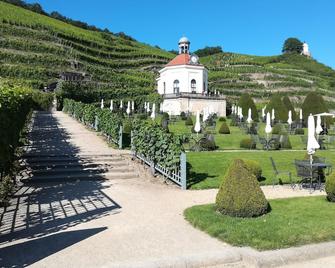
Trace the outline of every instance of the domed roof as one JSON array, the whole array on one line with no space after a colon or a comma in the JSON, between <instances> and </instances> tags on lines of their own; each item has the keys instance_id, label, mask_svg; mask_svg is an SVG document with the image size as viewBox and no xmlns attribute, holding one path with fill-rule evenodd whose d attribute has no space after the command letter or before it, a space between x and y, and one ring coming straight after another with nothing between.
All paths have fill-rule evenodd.
<instances>
[{"instance_id":1,"label":"domed roof","mask_svg":"<svg viewBox=\"0 0 335 268\"><path fill-rule=\"evenodd\" d=\"M181 39L180 37L179 44L182 43L190 43L189 39L187 37L183 36Z\"/></svg>"}]
</instances>

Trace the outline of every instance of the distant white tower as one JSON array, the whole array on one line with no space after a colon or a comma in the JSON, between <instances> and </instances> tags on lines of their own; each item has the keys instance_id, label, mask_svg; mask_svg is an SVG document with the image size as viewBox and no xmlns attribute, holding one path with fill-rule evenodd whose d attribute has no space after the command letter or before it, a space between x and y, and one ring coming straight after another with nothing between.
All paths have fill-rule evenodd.
<instances>
[{"instance_id":1,"label":"distant white tower","mask_svg":"<svg viewBox=\"0 0 335 268\"><path fill-rule=\"evenodd\" d=\"M308 56L306 57L311 57L311 53L310 53L308 44L305 42L303 44L303 49L301 53L303 55Z\"/></svg>"},{"instance_id":2,"label":"distant white tower","mask_svg":"<svg viewBox=\"0 0 335 268\"><path fill-rule=\"evenodd\" d=\"M179 44L179 54L189 54L190 44L190 42L187 37L183 36L185 37L182 37L179 41L178 46Z\"/></svg>"}]
</instances>

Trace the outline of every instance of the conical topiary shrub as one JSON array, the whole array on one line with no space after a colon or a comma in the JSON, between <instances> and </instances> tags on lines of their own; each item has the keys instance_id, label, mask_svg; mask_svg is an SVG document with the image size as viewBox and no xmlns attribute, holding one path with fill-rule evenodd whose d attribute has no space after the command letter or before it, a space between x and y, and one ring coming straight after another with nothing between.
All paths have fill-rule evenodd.
<instances>
[{"instance_id":1,"label":"conical topiary shrub","mask_svg":"<svg viewBox=\"0 0 335 268\"><path fill-rule=\"evenodd\" d=\"M230 130L226 122L223 122L221 126L220 125L219 133L222 134L230 134Z\"/></svg>"},{"instance_id":2,"label":"conical topiary shrub","mask_svg":"<svg viewBox=\"0 0 335 268\"><path fill-rule=\"evenodd\" d=\"M188 126L192 126L193 125L193 121L191 117L192 116L188 116L186 120L185 121L185 125Z\"/></svg>"},{"instance_id":3,"label":"conical topiary shrub","mask_svg":"<svg viewBox=\"0 0 335 268\"><path fill-rule=\"evenodd\" d=\"M276 94L274 94L270 100L270 101L266 108L266 112L270 112L271 115L273 108L275 111L275 119L276 121L280 121L284 123L287 122L288 116L288 110L287 108L282 101L280 95Z\"/></svg>"},{"instance_id":4,"label":"conical topiary shrub","mask_svg":"<svg viewBox=\"0 0 335 268\"><path fill-rule=\"evenodd\" d=\"M331 175L326 178L326 183L325 190L327 194L327 197L328 201L333 202L335 202L335 173L332 173Z\"/></svg>"},{"instance_id":5,"label":"conical topiary shrub","mask_svg":"<svg viewBox=\"0 0 335 268\"><path fill-rule=\"evenodd\" d=\"M259 185L255 175L247 167L243 160L239 159L235 159L230 166L216 197L216 205L219 212L223 214L235 217L252 217L259 216L266 213L268 210L269 205Z\"/></svg>"},{"instance_id":6,"label":"conical topiary shrub","mask_svg":"<svg viewBox=\"0 0 335 268\"><path fill-rule=\"evenodd\" d=\"M310 113L311 114L316 114L325 112L329 112L329 111L325 102L322 96L319 94L315 92L312 92L308 93L302 105L303 117L305 121L305 123L307 123L307 119ZM332 123L332 119L331 117L327 117L322 120L323 121L325 120L328 127Z\"/></svg>"},{"instance_id":7,"label":"conical topiary shrub","mask_svg":"<svg viewBox=\"0 0 335 268\"><path fill-rule=\"evenodd\" d=\"M258 120L258 114L256 106L253 100L249 94L247 93L243 93L240 98L238 102L238 106L242 107L242 112L245 119L248 117L248 111L250 107L251 111L252 120L257 122Z\"/></svg>"},{"instance_id":8,"label":"conical topiary shrub","mask_svg":"<svg viewBox=\"0 0 335 268\"><path fill-rule=\"evenodd\" d=\"M292 119L294 122L297 118L297 115L295 111L294 107L289 97L288 96L284 96L282 100L283 103L289 112L291 109L292 115Z\"/></svg>"}]
</instances>

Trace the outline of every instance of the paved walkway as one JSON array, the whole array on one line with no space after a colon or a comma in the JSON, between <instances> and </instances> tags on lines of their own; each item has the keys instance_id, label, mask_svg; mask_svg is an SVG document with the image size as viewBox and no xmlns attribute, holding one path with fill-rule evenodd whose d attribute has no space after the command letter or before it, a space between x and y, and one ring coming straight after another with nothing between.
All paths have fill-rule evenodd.
<instances>
[{"instance_id":1,"label":"paved walkway","mask_svg":"<svg viewBox=\"0 0 335 268\"><path fill-rule=\"evenodd\" d=\"M224 262L235 267L242 267L241 257L235 248L217 240L194 228L184 220L183 213L184 209L194 205L214 202L217 190L193 191L182 191L172 186L163 185L145 174L142 167L131 162L124 153L107 146L104 140L62 112L37 114L31 137L32 141L24 164L32 168L31 173L22 173L26 181L14 196L10 207L1 212L2 224L0 228L0 266L29 265L36 267L155 267L169 265L177 267L187 266L188 262L200 267ZM287 187L262 187L268 198L309 195L308 191L294 191ZM107 166L100 167L108 162Z\"/></svg>"}]
</instances>

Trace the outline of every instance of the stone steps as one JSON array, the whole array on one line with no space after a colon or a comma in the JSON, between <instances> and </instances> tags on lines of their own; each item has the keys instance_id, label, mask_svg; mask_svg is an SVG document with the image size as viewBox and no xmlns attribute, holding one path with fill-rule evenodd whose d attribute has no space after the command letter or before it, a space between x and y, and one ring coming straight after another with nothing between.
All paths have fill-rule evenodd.
<instances>
[{"instance_id":1,"label":"stone steps","mask_svg":"<svg viewBox=\"0 0 335 268\"><path fill-rule=\"evenodd\" d=\"M98 173L80 172L72 174L58 174L52 175L52 174L32 176L33 177L25 177L21 179L22 182L29 183L36 183L59 182L63 182L83 180L94 180L127 179L133 179L137 177L137 175L132 171L130 172L111 172L96 174Z\"/></svg>"}]
</instances>

